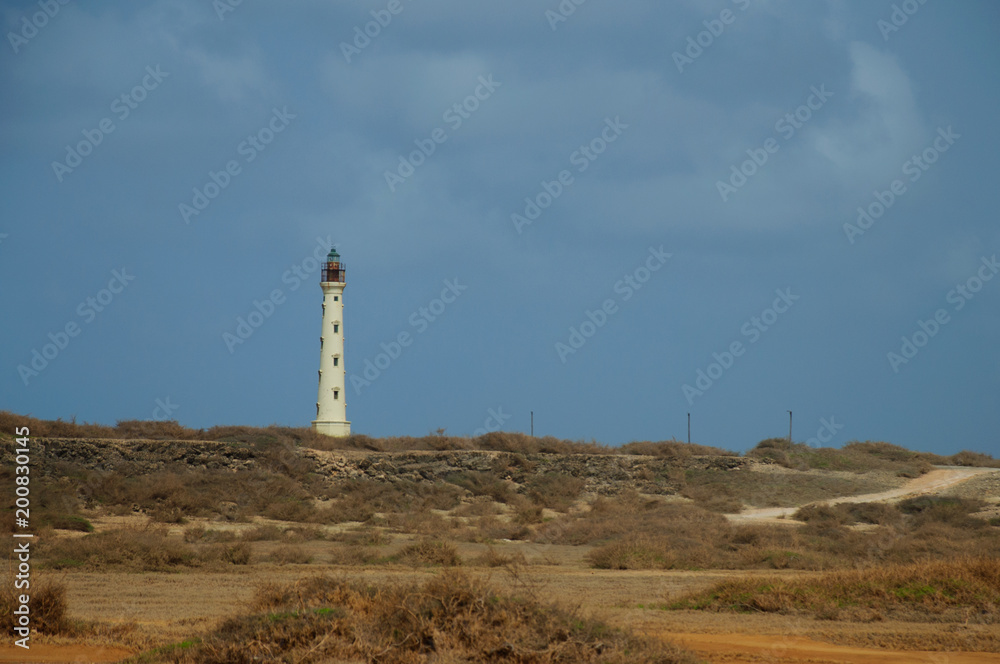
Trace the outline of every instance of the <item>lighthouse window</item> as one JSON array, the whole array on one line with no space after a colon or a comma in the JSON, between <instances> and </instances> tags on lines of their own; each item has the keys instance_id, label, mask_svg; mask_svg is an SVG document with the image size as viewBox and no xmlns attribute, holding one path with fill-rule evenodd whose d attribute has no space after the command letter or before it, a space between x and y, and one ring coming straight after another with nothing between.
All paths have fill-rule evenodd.
<instances>
[{"instance_id":1,"label":"lighthouse window","mask_svg":"<svg viewBox=\"0 0 1000 664\"><path fill-rule=\"evenodd\" d=\"M339 366L339 357L335 356L333 359L333 366Z\"/></svg>"},{"instance_id":2,"label":"lighthouse window","mask_svg":"<svg viewBox=\"0 0 1000 664\"><path fill-rule=\"evenodd\" d=\"M339 331L339 324L335 323L333 325L333 329L334 333L338 333Z\"/></svg>"},{"instance_id":3,"label":"lighthouse window","mask_svg":"<svg viewBox=\"0 0 1000 664\"><path fill-rule=\"evenodd\" d=\"M337 389L333 390L334 398L335 400L339 399L339 390L335 390Z\"/></svg>"},{"instance_id":4,"label":"lighthouse window","mask_svg":"<svg viewBox=\"0 0 1000 664\"><path fill-rule=\"evenodd\" d=\"M338 301L339 301L339 296L336 296L335 294L334 298L333 298L335 302Z\"/></svg>"}]
</instances>

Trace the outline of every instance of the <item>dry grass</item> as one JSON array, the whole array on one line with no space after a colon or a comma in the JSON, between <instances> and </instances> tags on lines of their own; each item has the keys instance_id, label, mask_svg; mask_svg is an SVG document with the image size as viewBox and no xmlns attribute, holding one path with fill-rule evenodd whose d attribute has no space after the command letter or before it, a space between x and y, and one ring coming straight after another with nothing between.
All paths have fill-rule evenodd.
<instances>
[{"instance_id":1,"label":"dry grass","mask_svg":"<svg viewBox=\"0 0 1000 664\"><path fill-rule=\"evenodd\" d=\"M324 577L307 578L290 585L267 585L260 588L252 605L255 615L228 620L203 640L134 659L152 664L225 664L256 661L294 662L361 661L394 664L481 662L529 664L577 663L582 664L694 664L692 655L671 646L634 636L569 611L531 599L497 592L488 583L459 573L447 573L419 585L370 586Z\"/></svg>"},{"instance_id":2,"label":"dry grass","mask_svg":"<svg viewBox=\"0 0 1000 664\"><path fill-rule=\"evenodd\" d=\"M69 540L42 538L39 550L40 562L49 569L66 569L81 568L95 570L113 569L139 571L154 571L196 567L213 564L245 565L251 562L251 548L245 541L231 544L215 543L197 547L187 543L197 531L185 535L183 540L168 536L165 527L148 524L143 526L112 529ZM202 540L209 531L202 534Z\"/></svg>"},{"instance_id":3,"label":"dry grass","mask_svg":"<svg viewBox=\"0 0 1000 664\"><path fill-rule=\"evenodd\" d=\"M669 608L740 612L770 612L811 615L817 618L864 621L888 619L930 622L967 622L991 624L1000 623L1000 560L994 557L966 557L950 561L928 561L906 565L889 565L838 571L801 579L753 577L723 582L706 591L693 594L670 604Z\"/></svg>"}]
</instances>

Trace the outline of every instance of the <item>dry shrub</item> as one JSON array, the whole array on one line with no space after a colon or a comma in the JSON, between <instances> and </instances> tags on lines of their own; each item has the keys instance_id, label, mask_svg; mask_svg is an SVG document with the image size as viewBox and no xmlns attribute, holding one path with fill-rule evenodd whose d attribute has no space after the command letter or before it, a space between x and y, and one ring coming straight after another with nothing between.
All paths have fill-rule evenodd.
<instances>
[{"instance_id":1,"label":"dry shrub","mask_svg":"<svg viewBox=\"0 0 1000 664\"><path fill-rule=\"evenodd\" d=\"M183 534L183 538L186 543L193 543L203 539L206 533L206 528L200 524L195 524L197 525L190 526L184 529Z\"/></svg>"},{"instance_id":2,"label":"dry shrub","mask_svg":"<svg viewBox=\"0 0 1000 664\"><path fill-rule=\"evenodd\" d=\"M493 516L502 513L502 509L489 496L477 496L470 502L461 505L452 511L452 515L458 517L470 517Z\"/></svg>"},{"instance_id":3,"label":"dry shrub","mask_svg":"<svg viewBox=\"0 0 1000 664\"><path fill-rule=\"evenodd\" d=\"M453 662L492 662L496 664L553 664L559 662L585 664L690 664L696 661L691 655L661 641L639 637L581 616L574 611L494 590L484 581L450 571L419 585L374 586L323 577L306 578L289 585L266 585L259 590L252 605L258 615L229 619L200 643L170 653L154 652L147 654L149 663L212 664L258 661L363 661L384 664L423 664Z\"/></svg>"},{"instance_id":4,"label":"dry shrub","mask_svg":"<svg viewBox=\"0 0 1000 664\"><path fill-rule=\"evenodd\" d=\"M22 594L30 594L30 625L33 631L48 634L59 634L67 631L69 627L66 617L67 606L66 597L66 589L62 582L53 580L33 574L29 588L16 588L14 575L10 574L0 592L0 620L4 626L5 633L9 635L13 634L14 620L14 610L19 606L18 597Z\"/></svg>"},{"instance_id":5,"label":"dry shrub","mask_svg":"<svg viewBox=\"0 0 1000 664\"><path fill-rule=\"evenodd\" d=\"M309 564L312 560L312 556L300 546L288 545L284 545L275 549L267 556L267 560L279 564Z\"/></svg>"},{"instance_id":6,"label":"dry shrub","mask_svg":"<svg viewBox=\"0 0 1000 664\"><path fill-rule=\"evenodd\" d=\"M918 526L930 523L941 523L964 529L974 529L981 528L987 525L984 520L969 515L980 510L988 504L984 500L962 498L946 496L920 496L901 501L897 504L897 508L903 513L913 515Z\"/></svg>"},{"instance_id":7,"label":"dry shrub","mask_svg":"<svg viewBox=\"0 0 1000 664\"><path fill-rule=\"evenodd\" d=\"M421 540L405 547L398 553L391 557L393 561L414 566L444 566L448 567L460 565L461 561L456 548L453 544L434 540Z\"/></svg>"},{"instance_id":8,"label":"dry shrub","mask_svg":"<svg viewBox=\"0 0 1000 664\"><path fill-rule=\"evenodd\" d=\"M719 487L713 487L696 485L685 487L680 494L692 500L700 507L712 512L736 514L741 512L744 507L742 501L733 496L729 488L725 487L720 491Z\"/></svg>"},{"instance_id":9,"label":"dry shrub","mask_svg":"<svg viewBox=\"0 0 1000 664\"><path fill-rule=\"evenodd\" d=\"M306 500L289 497L273 503L264 509L263 514L266 518L282 521L303 522L315 520L317 515L317 511L312 503Z\"/></svg>"},{"instance_id":10,"label":"dry shrub","mask_svg":"<svg viewBox=\"0 0 1000 664\"><path fill-rule=\"evenodd\" d=\"M906 565L887 565L854 570L842 570L805 578L773 578L757 577L734 579L720 583L707 590L689 595L673 603L670 608L741 612L755 611L808 614L818 617L868 621L876 614L890 619L926 622L974 622L994 625L1000 623L1000 560L994 557L966 557L950 561L927 561Z\"/></svg>"},{"instance_id":11,"label":"dry shrub","mask_svg":"<svg viewBox=\"0 0 1000 664\"><path fill-rule=\"evenodd\" d=\"M627 443L619 448L620 453L633 455L648 456L681 460L687 459L693 456L740 456L735 452L715 447L670 440L657 442L639 441Z\"/></svg>"},{"instance_id":12,"label":"dry shrub","mask_svg":"<svg viewBox=\"0 0 1000 664\"><path fill-rule=\"evenodd\" d=\"M191 547L168 536L165 527L151 525L116 529L90 534L74 540L59 540L52 543L44 543L40 553L45 566L55 569L81 567L98 569L109 568L121 568L146 571L161 570L181 566L197 566L200 561Z\"/></svg>"},{"instance_id":13,"label":"dry shrub","mask_svg":"<svg viewBox=\"0 0 1000 664\"><path fill-rule=\"evenodd\" d=\"M884 503L838 503L834 505L821 504L817 505L806 505L796 511L792 518L805 522L825 522L840 525L868 524L883 525L900 525L903 520L903 514L896 506Z\"/></svg>"},{"instance_id":14,"label":"dry shrub","mask_svg":"<svg viewBox=\"0 0 1000 664\"><path fill-rule=\"evenodd\" d=\"M511 483L503 479L496 473L475 471L452 473L446 477L446 481L470 492L474 496L486 496L497 502L504 503L512 502L515 495Z\"/></svg>"},{"instance_id":15,"label":"dry shrub","mask_svg":"<svg viewBox=\"0 0 1000 664\"><path fill-rule=\"evenodd\" d=\"M614 498L599 498L593 503L589 512L564 516L544 524L536 530L532 540L551 543L576 545L603 542L627 535L650 534L706 537L715 532L728 532L730 526L725 518L692 505L676 503L665 503L659 500L643 498L633 491L627 491Z\"/></svg>"},{"instance_id":16,"label":"dry shrub","mask_svg":"<svg viewBox=\"0 0 1000 664\"><path fill-rule=\"evenodd\" d=\"M318 511L317 521L327 523L366 522L371 520L376 513L406 513L420 511L452 509L460 504L463 492L455 486L442 482L414 482L406 480L386 482L369 479L357 479L339 483L324 491L323 496L332 499L328 506Z\"/></svg>"},{"instance_id":17,"label":"dry shrub","mask_svg":"<svg viewBox=\"0 0 1000 664\"><path fill-rule=\"evenodd\" d=\"M324 534L322 530L318 528L299 525L285 528L281 531L281 537L284 542L297 543L324 539Z\"/></svg>"},{"instance_id":18,"label":"dry shrub","mask_svg":"<svg viewBox=\"0 0 1000 664\"><path fill-rule=\"evenodd\" d=\"M252 560L252 549L248 542L239 542L223 548L221 554L221 559L225 562L235 565L249 565Z\"/></svg>"},{"instance_id":19,"label":"dry shrub","mask_svg":"<svg viewBox=\"0 0 1000 664\"><path fill-rule=\"evenodd\" d=\"M437 513L428 511L397 513L387 515L385 523L397 532L414 534L427 537L443 537L455 534L456 529L460 527L460 523L449 520Z\"/></svg>"},{"instance_id":20,"label":"dry shrub","mask_svg":"<svg viewBox=\"0 0 1000 664\"><path fill-rule=\"evenodd\" d=\"M572 506L586 485L583 479L562 473L551 472L532 477L526 484L526 495L534 502L546 508L561 511L566 511Z\"/></svg>"},{"instance_id":21,"label":"dry shrub","mask_svg":"<svg viewBox=\"0 0 1000 664\"><path fill-rule=\"evenodd\" d=\"M527 560L523 553L518 551L507 553L499 551L494 547L490 546L485 552L471 561L474 565L478 565L488 567L504 567L514 565L527 565Z\"/></svg>"}]
</instances>

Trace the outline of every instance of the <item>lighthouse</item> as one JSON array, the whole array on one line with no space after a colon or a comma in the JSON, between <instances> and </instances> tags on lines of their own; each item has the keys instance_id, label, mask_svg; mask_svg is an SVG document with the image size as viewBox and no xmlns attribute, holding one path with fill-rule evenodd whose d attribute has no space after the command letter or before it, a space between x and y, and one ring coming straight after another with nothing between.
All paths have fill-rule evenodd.
<instances>
[{"instance_id":1,"label":"lighthouse","mask_svg":"<svg viewBox=\"0 0 1000 664\"><path fill-rule=\"evenodd\" d=\"M319 381L316 418L312 423L314 430L319 433L331 436L350 436L350 423L346 418L345 390L346 374L344 363L343 293L346 285L345 267L335 247L330 250L323 266L320 285L324 293L320 350Z\"/></svg>"}]
</instances>

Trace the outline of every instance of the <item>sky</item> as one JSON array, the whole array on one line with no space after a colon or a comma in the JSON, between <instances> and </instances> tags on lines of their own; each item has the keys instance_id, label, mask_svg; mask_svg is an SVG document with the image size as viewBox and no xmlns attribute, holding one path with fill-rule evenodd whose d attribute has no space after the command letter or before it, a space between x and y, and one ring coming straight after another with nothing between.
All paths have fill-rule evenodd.
<instances>
[{"instance_id":1,"label":"sky","mask_svg":"<svg viewBox=\"0 0 1000 664\"><path fill-rule=\"evenodd\" d=\"M193 428L227 424L307 426L315 415L322 293L316 259L335 244L347 267L344 322L347 413L355 433L384 436L522 431L545 435L616 445L635 440L686 439L689 412L692 441L743 451L765 438L787 436L816 446L874 439L944 454L969 449L1000 454L1000 271L996 188L1000 97L1000 4L982 1L794 0L511 0L501 3L419 0L239 2L231 0L74 1L0 1L5 44L0 47L0 308L0 408L39 417L105 423L133 419L173 419Z\"/></svg>"}]
</instances>

